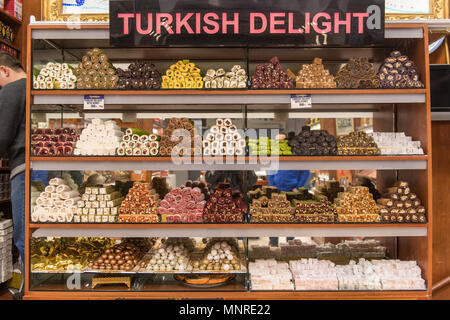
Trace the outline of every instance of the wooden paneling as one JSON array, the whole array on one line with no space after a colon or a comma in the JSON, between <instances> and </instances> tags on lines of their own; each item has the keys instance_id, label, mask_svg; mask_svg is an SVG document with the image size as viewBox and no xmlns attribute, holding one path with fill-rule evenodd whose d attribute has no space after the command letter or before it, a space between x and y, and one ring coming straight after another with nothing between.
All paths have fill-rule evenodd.
<instances>
[{"instance_id":1,"label":"wooden paneling","mask_svg":"<svg viewBox=\"0 0 450 320\"><path fill-rule=\"evenodd\" d=\"M90 299L88 300L103 299L169 299L223 299L227 300L234 299L239 300L243 299L250 300L279 300L284 299L288 300L301 299L332 299L351 300L368 299L372 300L383 299L412 299L416 300L429 298L426 291L379 291L331 292L327 291L319 292L281 292L277 291L257 292L193 292L189 291L181 292L97 292L80 292L58 291L54 292L49 291L45 292L31 292L24 296L24 300L35 300L40 299L55 300Z\"/></svg>"},{"instance_id":2,"label":"wooden paneling","mask_svg":"<svg viewBox=\"0 0 450 320\"><path fill-rule=\"evenodd\" d=\"M445 39L443 44L434 52L430 54L430 63L433 64L443 64L450 63L450 61L447 60L449 52L448 51L449 47L448 46L450 36L446 35L446 39ZM443 34L430 34L430 44L437 40L443 36Z\"/></svg>"},{"instance_id":3,"label":"wooden paneling","mask_svg":"<svg viewBox=\"0 0 450 320\"><path fill-rule=\"evenodd\" d=\"M434 222L433 235L433 283L436 283L450 275L450 234L449 230L450 222L450 155L448 148L450 145L450 121L437 121L432 123L433 155L433 188L435 191L433 194L433 218ZM442 299L447 293L446 297L450 300L450 290L441 289L439 295Z\"/></svg>"},{"instance_id":4,"label":"wooden paneling","mask_svg":"<svg viewBox=\"0 0 450 320\"><path fill-rule=\"evenodd\" d=\"M27 0L29 1L23 1L23 9L22 16L23 18L22 25L18 33L17 38L15 43L21 50L21 55L19 56L23 66L26 68L26 64L27 56L26 57L27 49L27 32L30 19L30 16L33 15L35 16L37 20L40 20L41 14L41 1L35 0L31 0L33 1Z\"/></svg>"}]
</instances>

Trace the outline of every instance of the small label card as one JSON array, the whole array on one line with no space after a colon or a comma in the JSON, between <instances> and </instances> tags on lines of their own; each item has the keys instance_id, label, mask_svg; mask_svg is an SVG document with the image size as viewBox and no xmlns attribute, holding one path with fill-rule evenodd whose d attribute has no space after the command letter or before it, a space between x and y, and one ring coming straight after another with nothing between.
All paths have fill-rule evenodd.
<instances>
[{"instance_id":1,"label":"small label card","mask_svg":"<svg viewBox=\"0 0 450 320\"><path fill-rule=\"evenodd\" d=\"M104 110L105 103L104 96L105 95L85 95L84 98L84 110Z\"/></svg>"},{"instance_id":2,"label":"small label card","mask_svg":"<svg viewBox=\"0 0 450 320\"><path fill-rule=\"evenodd\" d=\"M296 109L311 108L312 106L312 99L310 94L306 95L298 95L292 94L291 97L291 109Z\"/></svg>"}]
</instances>

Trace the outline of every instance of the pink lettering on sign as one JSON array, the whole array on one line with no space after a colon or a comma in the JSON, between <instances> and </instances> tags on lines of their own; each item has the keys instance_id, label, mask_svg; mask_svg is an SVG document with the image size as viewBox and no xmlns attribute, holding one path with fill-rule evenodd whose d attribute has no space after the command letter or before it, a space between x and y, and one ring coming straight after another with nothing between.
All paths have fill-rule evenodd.
<instances>
[{"instance_id":1,"label":"pink lettering on sign","mask_svg":"<svg viewBox=\"0 0 450 320\"><path fill-rule=\"evenodd\" d=\"M309 12L305 12L305 24L304 29L306 34L309 34L310 32L310 14Z\"/></svg>"},{"instance_id":2,"label":"pink lettering on sign","mask_svg":"<svg viewBox=\"0 0 450 320\"><path fill-rule=\"evenodd\" d=\"M331 23L332 22L326 21L331 19L331 18L329 14L324 12L322 12L315 15L312 22L313 28L317 33L328 33L332 30ZM320 29L318 21L320 18L324 18L327 20L323 22L321 22L321 26L325 27Z\"/></svg>"},{"instance_id":3,"label":"pink lettering on sign","mask_svg":"<svg viewBox=\"0 0 450 320\"><path fill-rule=\"evenodd\" d=\"M234 27L234 33L237 34L239 33L239 13L233 13L234 19L230 21L228 20L227 19L227 13L222 13L222 33L225 34L227 33L228 24Z\"/></svg>"},{"instance_id":4,"label":"pink lettering on sign","mask_svg":"<svg viewBox=\"0 0 450 320\"><path fill-rule=\"evenodd\" d=\"M128 35L129 33L129 20L130 18L134 18L134 14L127 14L119 13L118 16L119 19L124 19L124 35Z\"/></svg>"},{"instance_id":5,"label":"pink lettering on sign","mask_svg":"<svg viewBox=\"0 0 450 320\"><path fill-rule=\"evenodd\" d=\"M340 26L343 25L346 27L345 32L348 34L352 33L351 32L351 13L346 13L345 16L346 16L345 20L340 20L340 13L336 12L334 14L334 33L339 34L340 32Z\"/></svg>"},{"instance_id":6,"label":"pink lettering on sign","mask_svg":"<svg viewBox=\"0 0 450 320\"><path fill-rule=\"evenodd\" d=\"M266 30L267 26L267 19L265 15L261 13L252 13L254 12L250 13L250 33L253 34L257 34L262 33ZM256 19L260 19L262 23L262 25L258 30L255 25Z\"/></svg>"},{"instance_id":7,"label":"pink lettering on sign","mask_svg":"<svg viewBox=\"0 0 450 320\"><path fill-rule=\"evenodd\" d=\"M136 15L136 28L138 33L143 35L145 34L149 34L152 30L153 20L153 16L150 12L148 15L147 29L146 30L142 29L141 15L142 14L138 13Z\"/></svg>"},{"instance_id":8,"label":"pink lettering on sign","mask_svg":"<svg viewBox=\"0 0 450 320\"><path fill-rule=\"evenodd\" d=\"M294 23L294 14L292 13L288 13L288 33L291 34L296 34L303 33L298 29L296 29L293 27Z\"/></svg>"},{"instance_id":9,"label":"pink lettering on sign","mask_svg":"<svg viewBox=\"0 0 450 320\"><path fill-rule=\"evenodd\" d=\"M358 33L361 34L363 33L364 29L364 24L363 26L364 21L364 17L365 18L369 17L369 13L353 13L353 17L359 18L358 19Z\"/></svg>"},{"instance_id":10,"label":"pink lettering on sign","mask_svg":"<svg viewBox=\"0 0 450 320\"><path fill-rule=\"evenodd\" d=\"M273 34L282 34L286 33L286 30L284 29L276 29L276 26L279 25L283 25L285 24L285 20L277 20L277 18L283 18L285 17L285 13L270 13L270 33Z\"/></svg>"},{"instance_id":11,"label":"pink lettering on sign","mask_svg":"<svg viewBox=\"0 0 450 320\"><path fill-rule=\"evenodd\" d=\"M170 26L172 24L173 20L173 18L171 14L163 13L156 13L156 33L161 34L161 27L164 27L170 35L171 34L175 34ZM166 17L165 21L162 20Z\"/></svg>"},{"instance_id":12,"label":"pink lettering on sign","mask_svg":"<svg viewBox=\"0 0 450 320\"><path fill-rule=\"evenodd\" d=\"M213 29L210 29L205 26L203 27L203 31L208 34L213 34L218 33L218 32L220 28L219 24L217 21L213 21L219 19L219 16L215 13L208 13L204 15L204 20L205 24L206 24L213 27ZM213 19L215 20L210 20Z\"/></svg>"},{"instance_id":13,"label":"pink lettering on sign","mask_svg":"<svg viewBox=\"0 0 450 320\"><path fill-rule=\"evenodd\" d=\"M194 32L190 26L188 22L188 21L193 15L193 13L187 13L186 15L182 20L181 17L181 13L176 13L176 33L179 34L181 33L181 28L184 27L187 31L190 34L194 34Z\"/></svg>"},{"instance_id":14,"label":"pink lettering on sign","mask_svg":"<svg viewBox=\"0 0 450 320\"><path fill-rule=\"evenodd\" d=\"M196 34L200 34L201 32L201 14L199 13L194 14L196 15Z\"/></svg>"}]
</instances>

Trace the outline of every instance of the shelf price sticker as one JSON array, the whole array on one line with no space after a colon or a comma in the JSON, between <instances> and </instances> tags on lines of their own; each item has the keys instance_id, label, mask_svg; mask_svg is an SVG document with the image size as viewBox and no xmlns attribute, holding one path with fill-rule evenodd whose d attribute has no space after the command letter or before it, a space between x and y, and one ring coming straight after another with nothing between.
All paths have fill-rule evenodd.
<instances>
[{"instance_id":1,"label":"shelf price sticker","mask_svg":"<svg viewBox=\"0 0 450 320\"><path fill-rule=\"evenodd\" d=\"M304 95L300 95L292 94L291 97L291 109L298 109L311 108L312 106L312 99L310 94Z\"/></svg>"},{"instance_id":2,"label":"shelf price sticker","mask_svg":"<svg viewBox=\"0 0 450 320\"><path fill-rule=\"evenodd\" d=\"M85 95L84 98L84 110L104 110L105 102L104 95Z\"/></svg>"}]
</instances>

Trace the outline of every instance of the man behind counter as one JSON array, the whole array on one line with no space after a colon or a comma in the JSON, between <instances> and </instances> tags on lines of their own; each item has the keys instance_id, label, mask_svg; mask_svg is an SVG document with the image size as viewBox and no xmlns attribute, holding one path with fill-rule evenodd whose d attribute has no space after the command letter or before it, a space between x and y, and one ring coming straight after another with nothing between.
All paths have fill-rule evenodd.
<instances>
[{"instance_id":1,"label":"man behind counter","mask_svg":"<svg viewBox=\"0 0 450 320\"><path fill-rule=\"evenodd\" d=\"M23 262L24 260L24 253L25 195L25 149L26 115L26 86L27 84L26 75L20 62L6 52L0 52L0 85L2 88L0 91L0 155L8 158L10 162L11 176L11 197L14 228L14 243L18 250Z\"/></svg>"}]
</instances>

